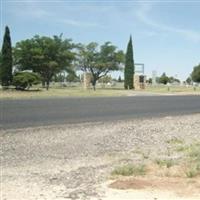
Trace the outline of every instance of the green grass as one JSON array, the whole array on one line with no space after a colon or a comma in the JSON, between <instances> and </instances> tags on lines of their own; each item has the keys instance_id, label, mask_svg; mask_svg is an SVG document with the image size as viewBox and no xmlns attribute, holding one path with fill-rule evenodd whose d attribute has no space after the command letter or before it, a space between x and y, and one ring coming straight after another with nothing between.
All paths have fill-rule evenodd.
<instances>
[{"instance_id":1,"label":"green grass","mask_svg":"<svg viewBox=\"0 0 200 200\"><path fill-rule=\"evenodd\" d=\"M184 152L188 150L188 147L186 146L180 145L178 146L174 149L178 152Z\"/></svg>"},{"instance_id":2,"label":"green grass","mask_svg":"<svg viewBox=\"0 0 200 200\"><path fill-rule=\"evenodd\" d=\"M145 175L146 173L146 169L145 165L129 165L131 164L123 166L118 167L112 171L111 175L115 176L119 175L124 176L131 176L135 175L133 176Z\"/></svg>"},{"instance_id":3,"label":"green grass","mask_svg":"<svg viewBox=\"0 0 200 200\"><path fill-rule=\"evenodd\" d=\"M196 163L192 165L186 170L186 172L185 173L188 178L192 178L197 176L200 175L200 163Z\"/></svg>"},{"instance_id":4,"label":"green grass","mask_svg":"<svg viewBox=\"0 0 200 200\"><path fill-rule=\"evenodd\" d=\"M198 142L196 142L189 145L182 145L177 147L176 151L183 152L185 152L184 153L186 157L185 159L186 167L185 173L186 177L191 178L198 176L200 176L200 143Z\"/></svg>"},{"instance_id":5,"label":"green grass","mask_svg":"<svg viewBox=\"0 0 200 200\"><path fill-rule=\"evenodd\" d=\"M110 96L125 96L134 95L135 90L124 90L123 85L123 83L117 83L116 85L112 86L108 86L107 84L104 88L104 86L98 85L96 91L92 91L94 90L92 88L88 90L84 90L81 84L74 84L69 85L66 87L62 87L58 84L52 84L49 90L48 91L40 86L36 86L28 91L16 91L15 89L11 89L5 90L0 89L0 99L14 99L35 98L39 98L60 97L83 97ZM170 91L167 90L167 86L147 86L145 90L136 91L137 94L144 93L142 92L149 93L159 93L163 94L168 93L181 93L196 94L200 94L200 87L197 87L196 91L193 90L193 87L173 86L170 87Z\"/></svg>"},{"instance_id":6,"label":"green grass","mask_svg":"<svg viewBox=\"0 0 200 200\"><path fill-rule=\"evenodd\" d=\"M177 145L182 144L185 142L181 139L177 138L173 138L167 141L168 144Z\"/></svg>"},{"instance_id":7,"label":"green grass","mask_svg":"<svg viewBox=\"0 0 200 200\"><path fill-rule=\"evenodd\" d=\"M125 90L111 89L103 89L99 88L95 91L91 90L93 89L87 90L82 89L84 88L78 87L68 87L64 88L50 88L47 92L45 89L35 90L24 91L8 90L0 90L0 98L3 99L12 99L31 98L36 98L63 97L85 97L92 96L90 97L101 96L125 96L127 95L129 91Z\"/></svg>"},{"instance_id":8,"label":"green grass","mask_svg":"<svg viewBox=\"0 0 200 200\"><path fill-rule=\"evenodd\" d=\"M185 87L187 86L169 86L160 85L156 86L148 86L146 87L146 91L158 93L191 93L193 94L200 93L200 87L196 87L196 91L195 91L193 86ZM169 91L168 89L169 87Z\"/></svg>"},{"instance_id":9,"label":"green grass","mask_svg":"<svg viewBox=\"0 0 200 200\"><path fill-rule=\"evenodd\" d=\"M200 143L195 143L189 146L187 151L188 153L189 158L193 161L200 163Z\"/></svg>"},{"instance_id":10,"label":"green grass","mask_svg":"<svg viewBox=\"0 0 200 200\"><path fill-rule=\"evenodd\" d=\"M155 162L155 163L161 167L166 166L168 168L173 167L171 166L175 165L174 161L170 159L162 159L164 160L160 159L156 159Z\"/></svg>"}]
</instances>

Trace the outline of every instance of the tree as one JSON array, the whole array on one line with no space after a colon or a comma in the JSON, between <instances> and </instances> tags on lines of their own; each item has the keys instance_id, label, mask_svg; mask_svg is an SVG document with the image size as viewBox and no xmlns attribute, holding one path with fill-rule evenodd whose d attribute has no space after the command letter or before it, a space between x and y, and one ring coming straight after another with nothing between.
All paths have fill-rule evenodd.
<instances>
[{"instance_id":1,"label":"tree","mask_svg":"<svg viewBox=\"0 0 200 200\"><path fill-rule=\"evenodd\" d=\"M110 75L106 75L106 76L100 78L99 81L101 83L108 83L112 82L112 77Z\"/></svg>"},{"instance_id":2,"label":"tree","mask_svg":"<svg viewBox=\"0 0 200 200\"><path fill-rule=\"evenodd\" d=\"M146 82L150 84L152 84L152 78L149 78Z\"/></svg>"},{"instance_id":3,"label":"tree","mask_svg":"<svg viewBox=\"0 0 200 200\"><path fill-rule=\"evenodd\" d=\"M17 72L13 77L13 85L16 86L17 91L18 90L23 90L28 89L33 85L39 84L41 81L41 79L39 75L35 73L29 72Z\"/></svg>"},{"instance_id":4,"label":"tree","mask_svg":"<svg viewBox=\"0 0 200 200\"><path fill-rule=\"evenodd\" d=\"M80 80L78 76L77 76L75 71L72 71L68 73L66 77L66 81L69 82L79 82Z\"/></svg>"},{"instance_id":5,"label":"tree","mask_svg":"<svg viewBox=\"0 0 200 200\"><path fill-rule=\"evenodd\" d=\"M124 88L127 89L134 89L134 82L133 84L134 78L133 79L134 73L134 65L133 52L132 39L131 36L127 47L125 63L124 78Z\"/></svg>"},{"instance_id":6,"label":"tree","mask_svg":"<svg viewBox=\"0 0 200 200\"><path fill-rule=\"evenodd\" d=\"M192 83L192 79L193 78L189 77L186 79L186 83L190 85Z\"/></svg>"},{"instance_id":7,"label":"tree","mask_svg":"<svg viewBox=\"0 0 200 200\"><path fill-rule=\"evenodd\" d=\"M179 79L172 77L168 77L169 81L169 83L180 83L181 81Z\"/></svg>"},{"instance_id":8,"label":"tree","mask_svg":"<svg viewBox=\"0 0 200 200\"><path fill-rule=\"evenodd\" d=\"M5 33L4 35L2 49L1 54L1 58L0 75L0 79L2 86L7 86L11 85L12 81L12 67L13 63L12 58L12 49L10 33L8 26L7 25L5 29Z\"/></svg>"},{"instance_id":9,"label":"tree","mask_svg":"<svg viewBox=\"0 0 200 200\"><path fill-rule=\"evenodd\" d=\"M200 83L200 64L198 65L193 68L193 73L192 71L191 77L194 82Z\"/></svg>"},{"instance_id":10,"label":"tree","mask_svg":"<svg viewBox=\"0 0 200 200\"><path fill-rule=\"evenodd\" d=\"M120 67L124 60L124 55L122 51L118 51L116 46L112 45L110 42L106 42L102 45L99 47L98 43L92 42L87 45L82 45L80 44L78 49L79 51L77 55L77 65L82 71L91 73L92 79L92 85L94 90L95 90L96 82L102 77L106 76L110 71L119 70Z\"/></svg>"},{"instance_id":11,"label":"tree","mask_svg":"<svg viewBox=\"0 0 200 200\"><path fill-rule=\"evenodd\" d=\"M31 39L28 39L17 43L14 51L15 59L16 64L20 70L31 70L40 74L42 78L43 85L46 85L46 89L48 90L50 82L53 76L58 73L62 71L66 71L71 70L72 65L71 64L73 60L75 55L72 51L75 45L71 43L71 40L63 40L61 36L54 36L53 38L36 36Z\"/></svg>"},{"instance_id":12,"label":"tree","mask_svg":"<svg viewBox=\"0 0 200 200\"><path fill-rule=\"evenodd\" d=\"M159 79L159 83L161 83L165 85L169 82L169 77L165 75L167 74L165 73L163 73Z\"/></svg>"},{"instance_id":13,"label":"tree","mask_svg":"<svg viewBox=\"0 0 200 200\"><path fill-rule=\"evenodd\" d=\"M121 76L118 77L118 82L122 82Z\"/></svg>"}]
</instances>

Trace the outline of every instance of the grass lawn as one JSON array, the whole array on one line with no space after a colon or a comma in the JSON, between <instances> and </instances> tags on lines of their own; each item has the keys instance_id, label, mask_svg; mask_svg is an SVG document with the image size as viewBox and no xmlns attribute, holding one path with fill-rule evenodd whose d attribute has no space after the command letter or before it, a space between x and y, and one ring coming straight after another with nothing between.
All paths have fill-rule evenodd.
<instances>
[{"instance_id":1,"label":"grass lawn","mask_svg":"<svg viewBox=\"0 0 200 200\"><path fill-rule=\"evenodd\" d=\"M170 87L169 91L167 86L147 86L145 90L138 91L130 90L124 90L123 87L123 83L118 83L118 84L112 87L110 86L106 86L106 88L101 88L103 87L97 86L96 92L92 89L88 90L84 90L80 85L74 85L66 87L62 87L57 85L53 85L47 92L47 90L43 88L39 88L39 91L37 88L33 88L28 91L17 91L14 89L4 90L0 90L0 99L8 99L41 98L62 97L85 97L106 96L130 96L136 94L142 94L146 93L151 94L151 93L168 94L199 94L200 96L200 87L196 87L196 91L195 92L193 87L175 86L170 86Z\"/></svg>"},{"instance_id":2,"label":"grass lawn","mask_svg":"<svg viewBox=\"0 0 200 200\"><path fill-rule=\"evenodd\" d=\"M12 99L31 98L36 98L63 97L85 97L92 96L90 97L101 96L126 96L127 94L131 92L126 90L120 89L112 89L108 88L106 89L102 89L98 88L96 91L90 90L84 90L83 88L77 87L68 87L64 88L51 88L47 91L46 89L34 90L24 91L8 90L0 90L0 99Z\"/></svg>"},{"instance_id":3,"label":"grass lawn","mask_svg":"<svg viewBox=\"0 0 200 200\"><path fill-rule=\"evenodd\" d=\"M168 86L170 87L166 86L159 85L157 86L147 86L145 91L149 92L162 93L192 93L190 94L194 93L198 94L199 93L200 95L200 87L195 87L195 88L192 86L187 86L189 87L183 86Z\"/></svg>"}]
</instances>

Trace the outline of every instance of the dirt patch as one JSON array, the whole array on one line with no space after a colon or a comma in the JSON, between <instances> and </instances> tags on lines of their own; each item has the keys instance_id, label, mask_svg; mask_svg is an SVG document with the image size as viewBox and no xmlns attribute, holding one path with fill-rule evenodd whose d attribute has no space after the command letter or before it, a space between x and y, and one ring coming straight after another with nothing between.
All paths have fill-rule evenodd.
<instances>
[{"instance_id":1,"label":"dirt patch","mask_svg":"<svg viewBox=\"0 0 200 200\"><path fill-rule=\"evenodd\" d=\"M147 187L151 187L152 185L150 181L137 179L133 179L131 180L119 180L115 181L112 183L111 183L109 187L117 189L125 190L128 189L145 189Z\"/></svg>"},{"instance_id":2,"label":"dirt patch","mask_svg":"<svg viewBox=\"0 0 200 200\"><path fill-rule=\"evenodd\" d=\"M156 190L172 192L179 196L188 197L200 197L199 193L200 189L200 180L198 179L194 179L190 180L181 178L150 178L144 177L146 178L131 178L124 180L117 180L110 184L109 187L115 189L125 190L129 189L138 190L147 190L145 189Z\"/></svg>"}]
</instances>

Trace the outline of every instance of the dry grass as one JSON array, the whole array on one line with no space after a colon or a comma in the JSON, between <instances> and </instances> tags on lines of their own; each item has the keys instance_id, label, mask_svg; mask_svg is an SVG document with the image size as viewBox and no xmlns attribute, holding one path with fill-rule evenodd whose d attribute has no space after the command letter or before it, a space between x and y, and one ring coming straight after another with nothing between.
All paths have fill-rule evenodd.
<instances>
[{"instance_id":1,"label":"dry grass","mask_svg":"<svg viewBox=\"0 0 200 200\"><path fill-rule=\"evenodd\" d=\"M130 165L126 165L118 167L113 170L111 174L113 176L120 176L118 175L125 176L134 176L132 175L136 176L141 175L139 176L147 174L146 173L146 169L145 165L141 164L142 165L134 165L128 164Z\"/></svg>"},{"instance_id":2,"label":"dry grass","mask_svg":"<svg viewBox=\"0 0 200 200\"><path fill-rule=\"evenodd\" d=\"M200 94L200 87L195 87L191 86L185 87L187 86L171 86L160 85L156 86L148 86L146 87L146 91L158 93L183 93L196 94Z\"/></svg>"},{"instance_id":3,"label":"dry grass","mask_svg":"<svg viewBox=\"0 0 200 200\"><path fill-rule=\"evenodd\" d=\"M117 83L116 85L112 86L108 86L102 87L101 85L97 85L97 90L93 92L93 89L85 90L83 88L80 84L76 85L70 85L66 87L62 87L59 85L52 85L48 92L47 90L40 87L42 86L35 87L28 91L17 91L14 89L4 90L0 90L0 99L14 99L35 98L39 98L60 97L87 97L92 96L90 97L101 96L127 96L134 95L134 90L124 90L123 85L123 83ZM194 88L190 86L191 87L179 86L170 86L170 91L168 91L168 87L166 86L147 86L145 90L137 91L135 92L138 94L144 94L142 93L150 94L154 93L165 94L195 94L200 95L200 87L196 87L196 91L194 91Z\"/></svg>"},{"instance_id":4,"label":"dry grass","mask_svg":"<svg viewBox=\"0 0 200 200\"><path fill-rule=\"evenodd\" d=\"M125 90L111 89L100 89L100 88L95 91L91 89L92 90L84 90L83 88L79 87L69 87L65 88L50 88L48 91L44 89L36 90L23 91L9 90L0 90L0 98L3 99L8 99L35 98L64 97L85 97L92 96L90 97L101 96L125 96L127 95L129 91Z\"/></svg>"}]
</instances>

